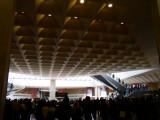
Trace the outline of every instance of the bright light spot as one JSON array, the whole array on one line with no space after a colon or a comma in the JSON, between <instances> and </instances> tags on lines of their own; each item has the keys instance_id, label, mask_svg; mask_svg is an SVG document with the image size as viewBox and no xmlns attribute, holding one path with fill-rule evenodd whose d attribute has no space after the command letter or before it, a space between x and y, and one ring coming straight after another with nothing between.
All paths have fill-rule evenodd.
<instances>
[{"instance_id":1,"label":"bright light spot","mask_svg":"<svg viewBox=\"0 0 160 120\"><path fill-rule=\"evenodd\" d=\"M84 0L80 0L80 3L84 3Z\"/></svg>"},{"instance_id":2,"label":"bright light spot","mask_svg":"<svg viewBox=\"0 0 160 120\"><path fill-rule=\"evenodd\" d=\"M78 19L78 17L74 17L74 19Z\"/></svg>"},{"instance_id":3,"label":"bright light spot","mask_svg":"<svg viewBox=\"0 0 160 120\"><path fill-rule=\"evenodd\" d=\"M122 25L125 23L121 22Z\"/></svg>"},{"instance_id":4,"label":"bright light spot","mask_svg":"<svg viewBox=\"0 0 160 120\"><path fill-rule=\"evenodd\" d=\"M139 74L140 74L154 70L155 69L144 69L140 70L137 70L124 72L114 73L113 74L117 77L121 79L126 79L124 78L132 77L133 75L133 77Z\"/></svg>"},{"instance_id":5,"label":"bright light spot","mask_svg":"<svg viewBox=\"0 0 160 120\"><path fill-rule=\"evenodd\" d=\"M23 14L24 14L24 11L20 12Z\"/></svg>"},{"instance_id":6,"label":"bright light spot","mask_svg":"<svg viewBox=\"0 0 160 120\"><path fill-rule=\"evenodd\" d=\"M109 8L113 7L113 5L114 4L110 3L108 5Z\"/></svg>"},{"instance_id":7,"label":"bright light spot","mask_svg":"<svg viewBox=\"0 0 160 120\"><path fill-rule=\"evenodd\" d=\"M48 16L53 16L50 14L48 14Z\"/></svg>"}]
</instances>

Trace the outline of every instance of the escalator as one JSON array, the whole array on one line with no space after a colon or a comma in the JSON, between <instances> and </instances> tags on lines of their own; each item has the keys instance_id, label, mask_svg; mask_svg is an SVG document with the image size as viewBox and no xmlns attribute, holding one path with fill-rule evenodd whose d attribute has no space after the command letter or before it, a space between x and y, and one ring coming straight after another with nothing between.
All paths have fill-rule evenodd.
<instances>
[{"instance_id":1,"label":"escalator","mask_svg":"<svg viewBox=\"0 0 160 120\"><path fill-rule=\"evenodd\" d=\"M92 78L96 79L107 85L109 87L117 91L119 91L115 85L113 85L102 76L100 75L94 75L96 76L92 76Z\"/></svg>"},{"instance_id":2,"label":"escalator","mask_svg":"<svg viewBox=\"0 0 160 120\"><path fill-rule=\"evenodd\" d=\"M116 97L132 97L136 98L143 97L148 95L152 95L154 93L151 91L139 89L140 90L134 90L134 91L130 93L126 92L129 91L130 88L126 88L125 85L120 83L110 76L111 75L105 74L101 74L103 75L95 75L91 77L94 78L102 82L111 88L118 92L119 92L119 96Z\"/></svg>"},{"instance_id":3,"label":"escalator","mask_svg":"<svg viewBox=\"0 0 160 120\"><path fill-rule=\"evenodd\" d=\"M137 98L144 97L148 95L148 96L153 94L153 92L151 91L137 90L135 91L134 91L127 96L128 97L133 98L131 97Z\"/></svg>"},{"instance_id":4,"label":"escalator","mask_svg":"<svg viewBox=\"0 0 160 120\"><path fill-rule=\"evenodd\" d=\"M14 83L8 83L7 89L6 93L7 91L6 95L7 97L12 95L16 93L16 92L21 90L25 88L23 87L19 87L12 84Z\"/></svg>"},{"instance_id":5,"label":"escalator","mask_svg":"<svg viewBox=\"0 0 160 120\"><path fill-rule=\"evenodd\" d=\"M122 92L123 94L126 89L126 87L118 82L110 76L107 74L104 74L100 75L95 75L91 77L95 78L100 81L104 83L108 86L117 91L121 94Z\"/></svg>"}]
</instances>

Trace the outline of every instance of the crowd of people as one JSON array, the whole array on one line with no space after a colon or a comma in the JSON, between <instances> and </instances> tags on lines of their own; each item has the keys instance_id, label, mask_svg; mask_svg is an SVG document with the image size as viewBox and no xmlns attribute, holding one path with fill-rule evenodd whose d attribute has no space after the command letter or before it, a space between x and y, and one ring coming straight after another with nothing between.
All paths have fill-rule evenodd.
<instances>
[{"instance_id":1,"label":"crowd of people","mask_svg":"<svg viewBox=\"0 0 160 120\"><path fill-rule=\"evenodd\" d=\"M127 95L133 92L138 90L143 91L148 91L148 85L142 84L135 84L131 85L126 85L126 95Z\"/></svg>"},{"instance_id":2,"label":"crowd of people","mask_svg":"<svg viewBox=\"0 0 160 120\"><path fill-rule=\"evenodd\" d=\"M72 120L98 120L98 117L101 117L102 120L155 120L157 119L152 119L149 117L154 117L156 113L155 114L156 111L154 107L158 104L159 106L159 104L154 97L140 98L123 98L111 99L107 100L102 98L94 100L90 100L90 97L86 97L86 99L82 100L81 99L77 100L71 100L66 96L60 101L55 100L49 101L37 99L32 100L30 99L11 100L7 99L6 101L4 113L4 120L30 120L30 116L35 116L35 119L38 120L69 120L72 118Z\"/></svg>"}]
</instances>

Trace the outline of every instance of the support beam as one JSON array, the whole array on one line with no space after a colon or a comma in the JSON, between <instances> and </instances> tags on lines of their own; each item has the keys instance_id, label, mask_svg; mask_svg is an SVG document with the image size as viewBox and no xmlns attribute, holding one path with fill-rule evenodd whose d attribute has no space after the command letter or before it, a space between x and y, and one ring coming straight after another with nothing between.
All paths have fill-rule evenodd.
<instances>
[{"instance_id":1,"label":"support beam","mask_svg":"<svg viewBox=\"0 0 160 120\"><path fill-rule=\"evenodd\" d=\"M95 90L95 99L97 99L97 87L96 85L94 92Z\"/></svg>"},{"instance_id":2,"label":"support beam","mask_svg":"<svg viewBox=\"0 0 160 120\"><path fill-rule=\"evenodd\" d=\"M101 87L99 85L97 88L97 98L100 98L101 96Z\"/></svg>"},{"instance_id":3,"label":"support beam","mask_svg":"<svg viewBox=\"0 0 160 120\"><path fill-rule=\"evenodd\" d=\"M56 80L52 79L50 81L50 95L49 93L50 97L49 95L49 100L51 100L55 99L56 87Z\"/></svg>"},{"instance_id":4,"label":"support beam","mask_svg":"<svg viewBox=\"0 0 160 120\"><path fill-rule=\"evenodd\" d=\"M157 50L159 59L159 65L160 63L160 33L159 35L160 31L160 4L159 0L152 0L152 15L155 29L155 33L157 46Z\"/></svg>"},{"instance_id":5,"label":"support beam","mask_svg":"<svg viewBox=\"0 0 160 120\"><path fill-rule=\"evenodd\" d=\"M0 3L0 120L4 119L3 118L4 109L5 105L6 94L7 86L8 77L9 65L10 54L11 44L13 28L14 19L15 9L15 0L1 0Z\"/></svg>"}]
</instances>

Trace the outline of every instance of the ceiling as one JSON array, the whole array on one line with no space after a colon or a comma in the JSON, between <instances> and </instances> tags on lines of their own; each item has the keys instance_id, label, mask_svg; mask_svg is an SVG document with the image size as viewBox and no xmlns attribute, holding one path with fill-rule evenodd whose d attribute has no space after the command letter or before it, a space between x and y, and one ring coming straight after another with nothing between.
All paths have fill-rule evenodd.
<instances>
[{"instance_id":1,"label":"ceiling","mask_svg":"<svg viewBox=\"0 0 160 120\"><path fill-rule=\"evenodd\" d=\"M128 83L132 83L130 84L135 83L147 83L158 82L159 84L160 80L160 69L158 68L156 69L152 69L154 70L149 71L139 74L137 74L137 75L126 78L123 80L126 81Z\"/></svg>"},{"instance_id":2,"label":"ceiling","mask_svg":"<svg viewBox=\"0 0 160 120\"><path fill-rule=\"evenodd\" d=\"M111 1L103 0L86 0L83 4L78 1L80 0L17 0L17 8L15 14L15 19L11 53L10 72L39 76L44 77L49 77L53 79L67 77L90 75L118 72L157 67L158 63L157 49L152 18L151 8L150 4L151 0L129 0L115 0ZM113 7L108 7L109 2L113 4Z\"/></svg>"}]
</instances>

